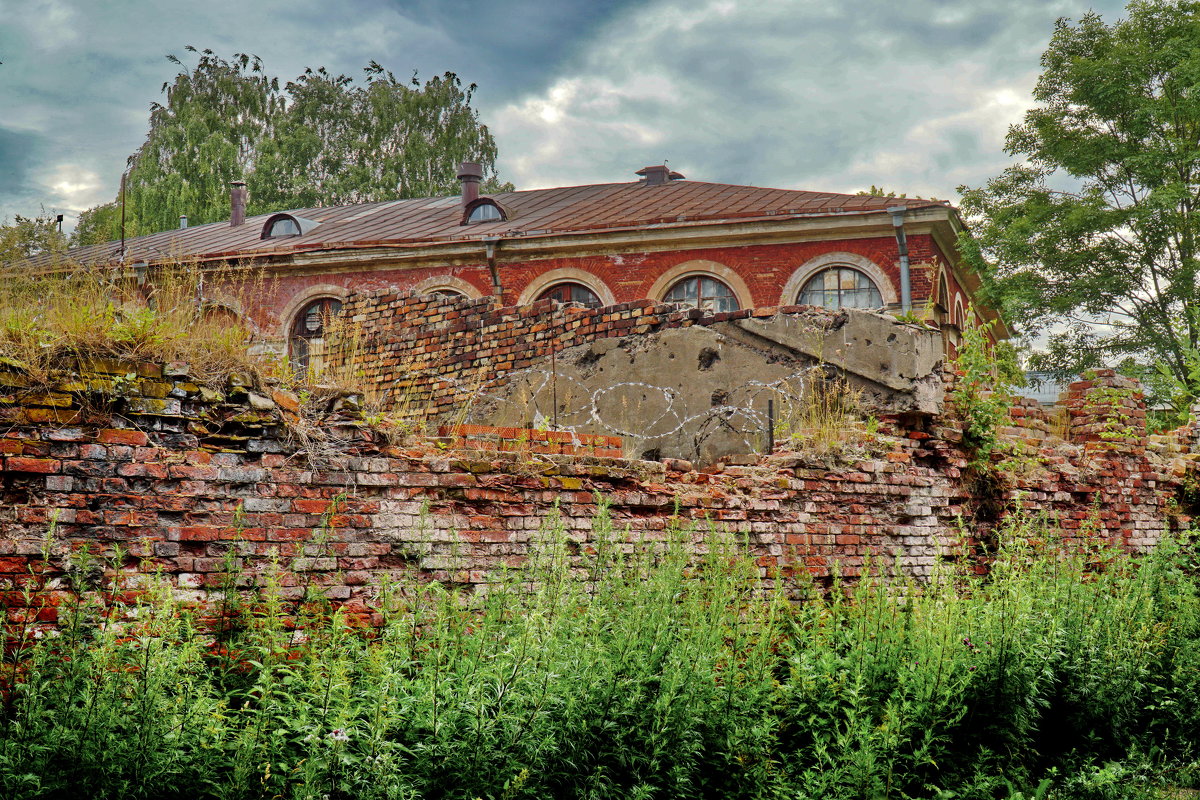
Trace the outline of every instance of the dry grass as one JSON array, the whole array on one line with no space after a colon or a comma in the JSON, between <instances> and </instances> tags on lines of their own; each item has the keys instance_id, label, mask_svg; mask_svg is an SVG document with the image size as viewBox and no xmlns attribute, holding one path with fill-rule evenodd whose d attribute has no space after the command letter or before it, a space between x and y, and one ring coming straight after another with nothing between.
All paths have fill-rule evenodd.
<instances>
[{"instance_id":1,"label":"dry grass","mask_svg":"<svg viewBox=\"0 0 1200 800\"><path fill-rule=\"evenodd\" d=\"M775 425L776 441L789 441L791 449L819 456L834 455L861 448L874 436L872 421L862 408L861 391L850 385L844 377L826 378L824 368L818 367L776 394L777 414Z\"/></svg>"},{"instance_id":2,"label":"dry grass","mask_svg":"<svg viewBox=\"0 0 1200 800\"><path fill-rule=\"evenodd\" d=\"M248 354L251 332L230 314L214 314L205 304L204 277L199 269L182 263L155 269L144 282L114 280L108 270L85 268L34 276L11 272L0 276L0 355L11 366L24 370L33 382L48 383L56 372L75 369L80 359L103 357L163 363L177 361L187 362L195 379L215 383L235 371L262 374L263 366ZM232 287L228 280L222 280L227 295Z\"/></svg>"}]
</instances>

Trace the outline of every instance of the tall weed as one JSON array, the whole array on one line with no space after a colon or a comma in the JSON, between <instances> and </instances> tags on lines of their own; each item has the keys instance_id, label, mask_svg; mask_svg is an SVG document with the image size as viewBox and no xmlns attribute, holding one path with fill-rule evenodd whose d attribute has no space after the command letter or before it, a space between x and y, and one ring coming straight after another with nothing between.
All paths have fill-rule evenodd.
<instances>
[{"instance_id":1,"label":"tall weed","mask_svg":"<svg viewBox=\"0 0 1200 800\"><path fill-rule=\"evenodd\" d=\"M549 518L526 565L497 573L474 593L414 580L381 587L382 628L363 632L311 589L298 598L285 587L280 564L252 591L231 559L222 613L200 625L162 580L121 578L111 563L103 587L75 577L55 635L34 636L14 621L9 634L12 673L0 726L0 797L420 798L1003 798L1148 797L1165 774L1183 783L1196 779L1199 600L1192 541L1169 539L1142 560L1059 542L1045 520L1027 519L1006 527L988 576L948 572L923 585L901 578L899 566L879 559L858 580L823 593L802 584L764 591L759 568L736 535L673 528L662 541L632 542L601 512L586 551ZM70 575L98 574L78 562Z\"/></svg>"}]
</instances>

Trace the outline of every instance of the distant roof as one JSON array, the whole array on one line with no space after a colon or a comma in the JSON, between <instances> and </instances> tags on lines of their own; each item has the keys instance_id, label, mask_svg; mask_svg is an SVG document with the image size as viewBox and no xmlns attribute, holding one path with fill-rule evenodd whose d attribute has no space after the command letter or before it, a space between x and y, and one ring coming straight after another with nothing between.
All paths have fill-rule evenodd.
<instances>
[{"instance_id":1,"label":"distant roof","mask_svg":"<svg viewBox=\"0 0 1200 800\"><path fill-rule=\"evenodd\" d=\"M463 210L460 196L415 199L289 210L285 213L317 224L299 236L261 239L263 223L279 211L247 218L243 226L231 227L227 220L128 239L125 262L251 257L319 250L348 249L376 246L409 246L494 237L509 239L559 234L731 220L745 221L783 216L818 217L875 213L900 205L908 208L945 207L944 201L775 189L681 180L656 185L645 182L602 184L500 193L488 196L504 209L507 219L462 225ZM120 257L118 242L70 250L69 258L83 264L112 263ZM44 259L32 259L32 267Z\"/></svg>"}]
</instances>

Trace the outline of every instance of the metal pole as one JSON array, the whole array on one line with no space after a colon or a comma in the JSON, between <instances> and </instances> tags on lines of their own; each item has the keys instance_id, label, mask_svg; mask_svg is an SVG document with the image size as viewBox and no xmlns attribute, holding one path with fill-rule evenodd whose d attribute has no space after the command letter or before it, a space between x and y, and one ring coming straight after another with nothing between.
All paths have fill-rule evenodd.
<instances>
[{"instance_id":1,"label":"metal pole","mask_svg":"<svg viewBox=\"0 0 1200 800\"><path fill-rule=\"evenodd\" d=\"M768 397L768 403L767 426L767 455L773 453L774 447L774 403L773 398Z\"/></svg>"}]
</instances>

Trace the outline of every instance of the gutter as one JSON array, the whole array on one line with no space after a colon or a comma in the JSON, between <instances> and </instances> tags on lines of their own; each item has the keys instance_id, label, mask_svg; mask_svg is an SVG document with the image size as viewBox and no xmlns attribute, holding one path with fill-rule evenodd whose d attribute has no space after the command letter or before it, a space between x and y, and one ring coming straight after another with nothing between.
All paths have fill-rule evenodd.
<instances>
[{"instance_id":1,"label":"gutter","mask_svg":"<svg viewBox=\"0 0 1200 800\"><path fill-rule=\"evenodd\" d=\"M485 252L487 264L491 278L494 292L498 302L503 306L503 288L500 279L496 262L495 254L501 238L493 236L484 238L482 241L485 246Z\"/></svg>"},{"instance_id":2,"label":"gutter","mask_svg":"<svg viewBox=\"0 0 1200 800\"><path fill-rule=\"evenodd\" d=\"M904 220L907 209L905 206L896 206L886 209L891 215L898 247L900 261L901 309L903 314L910 314L912 309L909 254L904 226Z\"/></svg>"}]
</instances>

